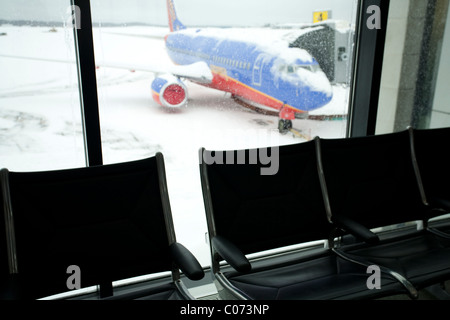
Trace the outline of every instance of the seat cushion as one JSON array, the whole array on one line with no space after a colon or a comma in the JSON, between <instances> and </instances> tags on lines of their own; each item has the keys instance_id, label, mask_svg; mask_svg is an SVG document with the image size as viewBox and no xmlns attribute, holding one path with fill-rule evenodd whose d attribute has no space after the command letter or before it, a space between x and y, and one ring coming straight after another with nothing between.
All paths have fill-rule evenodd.
<instances>
[{"instance_id":1,"label":"seat cushion","mask_svg":"<svg viewBox=\"0 0 450 320\"><path fill-rule=\"evenodd\" d=\"M403 287L394 280L382 274L381 281L381 290L370 290L367 286L367 280L371 274L366 273L367 269L362 266L345 261L333 255L322 257L285 266L268 269L260 271L256 270L251 273L231 276L229 279L232 284L249 295L252 299L263 300L318 300L341 299L356 299L373 298L403 292Z\"/></svg>"},{"instance_id":2,"label":"seat cushion","mask_svg":"<svg viewBox=\"0 0 450 320\"><path fill-rule=\"evenodd\" d=\"M382 265L395 271L406 277L418 289L431 284L450 278L450 241L428 233L412 236L412 237L396 241L389 241L373 246L347 251L349 253L363 258L375 264Z\"/></svg>"}]
</instances>

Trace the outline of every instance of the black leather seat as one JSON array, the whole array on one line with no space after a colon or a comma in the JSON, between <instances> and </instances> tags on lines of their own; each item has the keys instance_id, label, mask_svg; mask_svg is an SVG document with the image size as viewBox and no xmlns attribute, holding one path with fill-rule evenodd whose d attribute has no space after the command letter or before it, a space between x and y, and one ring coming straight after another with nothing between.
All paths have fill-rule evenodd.
<instances>
[{"instance_id":1,"label":"black leather seat","mask_svg":"<svg viewBox=\"0 0 450 320\"><path fill-rule=\"evenodd\" d=\"M322 188L325 192L326 205L328 217L335 227L336 236L351 234L357 240L351 245L333 245L335 252L343 257L351 259L358 263L371 264L381 267L383 272L399 279L410 292L411 296L417 296L417 290L450 278L450 240L430 232L427 228L412 229L403 234L384 238L370 231L375 228L405 224L414 221L420 221L426 226L428 219L443 213L429 205L420 183L420 174L414 162L414 150L412 142L412 129L398 133L349 139L316 139L320 156L319 158L322 175Z\"/></svg>"},{"instance_id":2,"label":"black leather seat","mask_svg":"<svg viewBox=\"0 0 450 320\"><path fill-rule=\"evenodd\" d=\"M381 279L382 286L381 290L369 290L367 283L368 279L367 266L358 265L341 258L324 245L333 229L327 219L317 167L315 141L270 149L236 150L227 152L200 150L200 171L211 247L212 267L215 282L222 299L369 299L407 291L400 283L389 275L382 275ZM290 249L283 253L270 253L267 258L251 258L250 254L305 243L311 244L309 249ZM271 164L263 155L271 154ZM317 245L311 245L313 241L319 241ZM232 158L236 164L230 164ZM275 174L262 174L270 172Z\"/></svg>"},{"instance_id":3,"label":"black leather seat","mask_svg":"<svg viewBox=\"0 0 450 320\"><path fill-rule=\"evenodd\" d=\"M440 128L436 129L427 129L417 130L413 130L414 138L415 153L423 184L425 194L430 205L436 208L441 208L445 211L450 212L450 177L449 154L450 132L450 128Z\"/></svg>"},{"instance_id":4,"label":"black leather seat","mask_svg":"<svg viewBox=\"0 0 450 320\"><path fill-rule=\"evenodd\" d=\"M2 280L0 293L3 299L36 299L68 291L68 266L78 266L80 272L81 288L100 285L100 298L125 299L193 299L181 280L180 270L193 281L204 277L203 270L193 255L184 247L176 241L166 183L163 155L159 153L155 157L125 163L73 169L39 172L9 172L5 168L1 172L3 202L2 221L6 218L2 231L2 252L8 252L8 265L2 264ZM156 285L142 286L122 294L111 285L113 281L166 271L167 276L159 278Z\"/></svg>"}]
</instances>

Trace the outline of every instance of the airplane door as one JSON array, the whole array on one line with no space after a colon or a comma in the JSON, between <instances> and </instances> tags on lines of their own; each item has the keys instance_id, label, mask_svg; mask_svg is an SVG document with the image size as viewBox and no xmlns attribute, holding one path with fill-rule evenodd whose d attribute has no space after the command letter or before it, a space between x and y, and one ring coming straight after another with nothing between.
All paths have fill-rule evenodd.
<instances>
[{"instance_id":1,"label":"airplane door","mask_svg":"<svg viewBox=\"0 0 450 320\"><path fill-rule=\"evenodd\" d=\"M265 61L267 57L267 55L265 54L259 54L254 64L253 69L253 84L256 85L260 86L262 83L262 74Z\"/></svg>"}]
</instances>

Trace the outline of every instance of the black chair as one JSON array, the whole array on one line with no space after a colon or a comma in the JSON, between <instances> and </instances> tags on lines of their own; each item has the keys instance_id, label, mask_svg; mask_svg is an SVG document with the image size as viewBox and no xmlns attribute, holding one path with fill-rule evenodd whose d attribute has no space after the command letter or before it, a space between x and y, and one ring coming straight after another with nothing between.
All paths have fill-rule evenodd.
<instances>
[{"instance_id":1,"label":"black chair","mask_svg":"<svg viewBox=\"0 0 450 320\"><path fill-rule=\"evenodd\" d=\"M318 176L315 143L312 141L294 145L268 149L234 150L228 152L200 150L200 170L212 259L212 271L219 294L223 299L260 299L264 300L313 299L366 299L384 296L406 291L397 281L389 276L382 276L383 290L369 290L367 286L368 275L366 267L351 263L334 254L325 244L333 227L327 220ZM295 248L296 244L307 244L310 248ZM267 250L282 248L287 251L268 252ZM267 160L269 153L271 157L270 167Z\"/></svg>"},{"instance_id":2,"label":"black chair","mask_svg":"<svg viewBox=\"0 0 450 320\"><path fill-rule=\"evenodd\" d=\"M450 161L449 157L450 133L450 128L439 128L437 129L424 129L420 130L416 129L413 131L414 139L415 154L423 185L427 200L433 208L441 208L443 211L450 212Z\"/></svg>"},{"instance_id":3,"label":"black chair","mask_svg":"<svg viewBox=\"0 0 450 320\"><path fill-rule=\"evenodd\" d=\"M354 240L352 245L348 241L339 247L339 243L330 244L334 251L342 257L365 265L370 264L379 266L381 271L398 279L409 291L411 297L417 297L417 290L450 278L450 255L449 240L429 232L425 227L417 231L415 221L426 223L429 219L438 214L427 202L420 184L420 175L414 163L411 130L406 130L398 133L347 139L315 139L318 146L322 187L324 191L328 218L335 228L333 239L343 235L352 235ZM373 229L396 225L407 225L411 222L413 227L390 233L374 234Z\"/></svg>"},{"instance_id":4,"label":"black chair","mask_svg":"<svg viewBox=\"0 0 450 320\"><path fill-rule=\"evenodd\" d=\"M100 285L100 291L92 298L119 299L193 299L182 281L182 275L197 281L204 276L203 270L193 255L184 247L176 241L166 183L163 155L158 153L155 157L124 163L73 169L39 172L9 172L5 168L1 172L1 184L3 195L3 206L2 219L6 221L1 233L6 245L1 251L8 252L8 275L2 275L1 294L3 299L36 299L68 291L67 283L71 273L69 266L78 266L81 288ZM167 275L145 285L135 286L133 290L113 287L113 281L157 273Z\"/></svg>"}]
</instances>

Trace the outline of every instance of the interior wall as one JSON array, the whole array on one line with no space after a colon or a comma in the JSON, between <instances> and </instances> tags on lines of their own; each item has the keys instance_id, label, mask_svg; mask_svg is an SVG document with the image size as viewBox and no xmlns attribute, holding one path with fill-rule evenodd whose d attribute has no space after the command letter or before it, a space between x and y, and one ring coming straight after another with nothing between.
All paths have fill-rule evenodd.
<instances>
[{"instance_id":1,"label":"interior wall","mask_svg":"<svg viewBox=\"0 0 450 320\"><path fill-rule=\"evenodd\" d=\"M442 49L437 79L432 113L431 118L430 127L434 128L439 127L450 127L450 14L447 14L446 26L442 43Z\"/></svg>"},{"instance_id":2,"label":"interior wall","mask_svg":"<svg viewBox=\"0 0 450 320\"><path fill-rule=\"evenodd\" d=\"M445 123L450 127L450 115L448 101L449 90L444 88L449 84L449 46L448 42L449 32L443 32L449 27L448 6L449 0L396 0L390 2L385 51L380 91L376 133L380 134L404 130L409 126L423 128Z\"/></svg>"}]
</instances>

